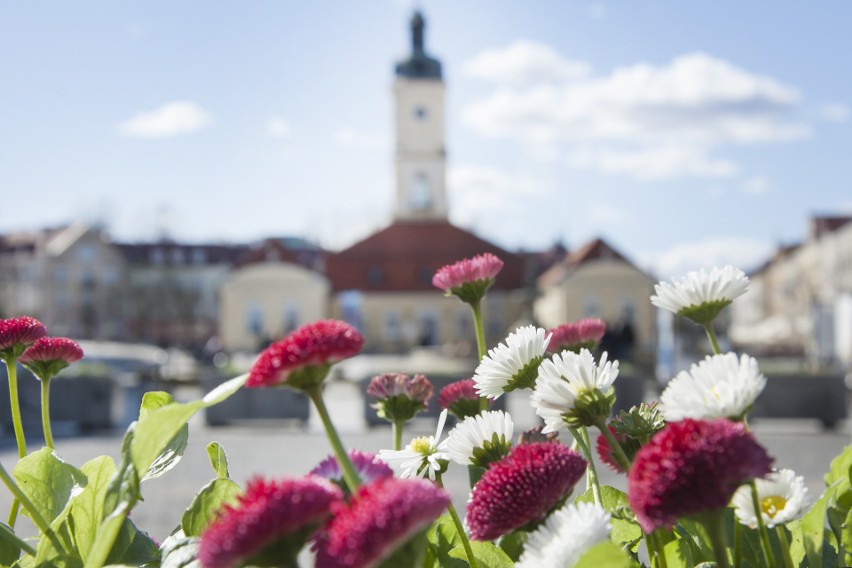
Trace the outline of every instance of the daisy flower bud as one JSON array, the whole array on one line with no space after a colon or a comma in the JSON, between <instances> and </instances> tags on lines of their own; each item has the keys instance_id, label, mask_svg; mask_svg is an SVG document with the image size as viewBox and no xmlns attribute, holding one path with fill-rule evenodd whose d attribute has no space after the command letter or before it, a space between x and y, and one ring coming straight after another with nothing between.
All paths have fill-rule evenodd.
<instances>
[{"instance_id":1,"label":"daisy flower bud","mask_svg":"<svg viewBox=\"0 0 852 568\"><path fill-rule=\"evenodd\" d=\"M359 477L363 482L368 483L381 479L394 476L391 468L374 454L353 449L348 454ZM343 473L335 456L330 455L309 472L309 475L317 476L333 482L338 485L346 494L347 490L344 480Z\"/></svg>"},{"instance_id":2,"label":"daisy flower bud","mask_svg":"<svg viewBox=\"0 0 852 568\"><path fill-rule=\"evenodd\" d=\"M360 487L356 498L345 504L336 504L334 515L320 534L317 540L316 568L372 568L380 565L405 567L417 565L426 543L418 541L418 537L439 517L450 502L449 494L444 490L425 480L415 479L402 480L391 478Z\"/></svg>"},{"instance_id":3,"label":"daisy flower bud","mask_svg":"<svg viewBox=\"0 0 852 568\"><path fill-rule=\"evenodd\" d=\"M20 356L18 361L35 374L36 377L42 380L50 380L62 370L83 357L83 351L77 343L70 339L59 337L41 337Z\"/></svg>"},{"instance_id":4,"label":"daisy flower bud","mask_svg":"<svg viewBox=\"0 0 852 568\"><path fill-rule=\"evenodd\" d=\"M310 535L331 514L332 504L342 499L342 494L334 484L323 479L322 478L285 479L280 481L266 481L260 478L251 480L235 506L225 505L217 518L201 535L198 552L198 558L204 568L234 568L247 565L269 566L296 565L296 557Z\"/></svg>"},{"instance_id":5,"label":"daisy flower bud","mask_svg":"<svg viewBox=\"0 0 852 568\"><path fill-rule=\"evenodd\" d=\"M647 533L662 527L670 529L679 518L717 511L726 507L737 489L753 479L765 477L770 471L773 460L741 423L734 423L727 420L701 421L687 419L679 422L671 422L638 452L628 475L628 499L640 525Z\"/></svg>"},{"instance_id":6,"label":"daisy flower bud","mask_svg":"<svg viewBox=\"0 0 852 568\"><path fill-rule=\"evenodd\" d=\"M506 338L505 342L490 350L480 363L474 374L475 387L480 396L496 399L504 393L523 388L534 388L540 365L543 361L550 337L546 337L544 329L529 325L517 329Z\"/></svg>"},{"instance_id":7,"label":"daisy flower bud","mask_svg":"<svg viewBox=\"0 0 852 568\"><path fill-rule=\"evenodd\" d=\"M424 375L418 374L413 377L402 373L387 373L373 377L368 386L367 392L376 402L371 406L377 410L378 416L393 422L397 420L406 421L412 419L417 413L426 409L429 400L433 394L433 387L431 383Z\"/></svg>"},{"instance_id":8,"label":"daisy flower bud","mask_svg":"<svg viewBox=\"0 0 852 568\"><path fill-rule=\"evenodd\" d=\"M808 506L807 492L802 475L797 477L791 469L781 469L770 473L765 479L757 479L756 484L758 496L758 501L765 526L769 528L800 519L804 514ZM753 528L757 527L757 519L753 504L751 487L747 485L739 488L734 495L732 502L739 522Z\"/></svg>"},{"instance_id":9,"label":"daisy flower bud","mask_svg":"<svg viewBox=\"0 0 852 568\"><path fill-rule=\"evenodd\" d=\"M500 460L509 453L514 431L514 425L510 415L502 411L489 411L465 419L450 432L447 439L442 445L453 461L462 465L471 465L486 468L493 462Z\"/></svg>"},{"instance_id":10,"label":"daisy flower bud","mask_svg":"<svg viewBox=\"0 0 852 568\"><path fill-rule=\"evenodd\" d=\"M504 262L494 255L489 253L485 253L469 259L463 259L451 265L445 266L438 270L434 276L432 282L434 286L444 291L446 295L455 295L464 302L472 305L478 303L485 295L487 290L494 282L495 277L503 267Z\"/></svg>"},{"instance_id":11,"label":"daisy flower bud","mask_svg":"<svg viewBox=\"0 0 852 568\"><path fill-rule=\"evenodd\" d=\"M566 505L549 516L543 525L530 533L516 568L538 568L549 566L564 568L573 568L587 550L598 543L608 541L612 529L610 514L598 505L591 503L579 503Z\"/></svg>"},{"instance_id":12,"label":"daisy flower bud","mask_svg":"<svg viewBox=\"0 0 852 568\"><path fill-rule=\"evenodd\" d=\"M480 398L475 389L476 382L472 379L466 379L451 383L440 390L438 400L440 407L446 409L457 418L461 420L470 416L475 416L480 412L480 408L479 404ZM489 403L493 402L489 399Z\"/></svg>"},{"instance_id":13,"label":"daisy flower bud","mask_svg":"<svg viewBox=\"0 0 852 568\"><path fill-rule=\"evenodd\" d=\"M731 266L720 268L713 268L709 274L704 270L688 272L686 276L679 280L674 280L670 283L662 282L655 285L655 295L650 297L653 305L689 319L700 325L710 324L718 314L735 299L747 291L749 280L742 271Z\"/></svg>"},{"instance_id":14,"label":"daisy flower bud","mask_svg":"<svg viewBox=\"0 0 852 568\"><path fill-rule=\"evenodd\" d=\"M46 326L36 319L28 316L21 316L7 319L0 319L0 357L5 361L12 361L17 359L28 347L32 345L40 338L47 335Z\"/></svg>"},{"instance_id":15,"label":"daisy flower bud","mask_svg":"<svg viewBox=\"0 0 852 568\"><path fill-rule=\"evenodd\" d=\"M544 433L554 432L567 427L591 426L607 419L610 415L615 396L613 384L618 374L618 361L607 362L607 353L602 354L600 361L597 365L590 351L582 349L579 354L564 350L541 364L535 390L531 398L531 404L545 423Z\"/></svg>"},{"instance_id":16,"label":"daisy flower bud","mask_svg":"<svg viewBox=\"0 0 852 568\"><path fill-rule=\"evenodd\" d=\"M353 356L359 353L365 340L356 329L345 322L334 320L323 320L303 326L282 340L271 345L262 353L251 369L246 384L247 388L285 385L292 388L301 389L318 385L323 382L332 364Z\"/></svg>"},{"instance_id":17,"label":"daisy flower bud","mask_svg":"<svg viewBox=\"0 0 852 568\"><path fill-rule=\"evenodd\" d=\"M521 528L525 530L533 528L540 523L569 496L574 486L584 475L588 463L577 453L559 442L544 442L519 445L504 459L492 465L473 488L467 508L467 520L472 540L492 540Z\"/></svg>"},{"instance_id":18,"label":"daisy flower bud","mask_svg":"<svg viewBox=\"0 0 852 568\"><path fill-rule=\"evenodd\" d=\"M566 350L578 353L583 348L593 351L597 348L606 331L606 324L598 318L586 318L578 321L561 325L548 331L551 337L549 344L548 351L555 353Z\"/></svg>"},{"instance_id":19,"label":"daisy flower bud","mask_svg":"<svg viewBox=\"0 0 852 568\"><path fill-rule=\"evenodd\" d=\"M766 385L766 378L759 370L757 361L745 354L738 358L733 352L724 354L709 356L699 363L691 366L689 372L683 371L670 381L661 397L664 415L668 421L677 421L685 418L702 419L727 418L733 420L742 420L751 409L755 401Z\"/></svg>"}]
</instances>

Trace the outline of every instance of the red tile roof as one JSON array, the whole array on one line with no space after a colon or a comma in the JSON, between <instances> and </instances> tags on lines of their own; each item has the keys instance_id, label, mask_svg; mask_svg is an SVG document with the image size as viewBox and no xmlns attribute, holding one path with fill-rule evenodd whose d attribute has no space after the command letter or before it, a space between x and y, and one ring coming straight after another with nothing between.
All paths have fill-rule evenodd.
<instances>
[{"instance_id":1,"label":"red tile roof","mask_svg":"<svg viewBox=\"0 0 852 568\"><path fill-rule=\"evenodd\" d=\"M445 221L396 222L346 249L330 256L327 261L326 272L334 291L349 290L382 291L436 291L431 282L432 276L441 267L459 260L487 252L494 254L503 260L505 264L494 285L496 289L512 290L521 288L524 283L525 262L519 255L507 251Z\"/></svg>"},{"instance_id":2,"label":"red tile roof","mask_svg":"<svg viewBox=\"0 0 852 568\"><path fill-rule=\"evenodd\" d=\"M635 267L627 258L601 238L596 238L568 254L562 261L557 263L541 275L538 281L539 287L547 287L557 282L584 264L596 260L616 260Z\"/></svg>"}]
</instances>

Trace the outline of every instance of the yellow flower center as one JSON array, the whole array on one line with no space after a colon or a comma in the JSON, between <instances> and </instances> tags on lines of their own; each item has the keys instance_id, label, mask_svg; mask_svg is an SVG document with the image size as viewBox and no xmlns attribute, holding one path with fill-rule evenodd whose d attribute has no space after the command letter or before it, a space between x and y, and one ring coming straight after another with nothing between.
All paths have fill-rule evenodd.
<instances>
[{"instance_id":1,"label":"yellow flower center","mask_svg":"<svg viewBox=\"0 0 852 568\"><path fill-rule=\"evenodd\" d=\"M411 445L411 449L418 453L425 454L431 450L431 444L428 437L424 436L412 440Z\"/></svg>"},{"instance_id":2,"label":"yellow flower center","mask_svg":"<svg viewBox=\"0 0 852 568\"><path fill-rule=\"evenodd\" d=\"M764 498L761 502L761 511L772 519L773 517L786 506L787 501L784 497L776 495L772 495Z\"/></svg>"}]
</instances>

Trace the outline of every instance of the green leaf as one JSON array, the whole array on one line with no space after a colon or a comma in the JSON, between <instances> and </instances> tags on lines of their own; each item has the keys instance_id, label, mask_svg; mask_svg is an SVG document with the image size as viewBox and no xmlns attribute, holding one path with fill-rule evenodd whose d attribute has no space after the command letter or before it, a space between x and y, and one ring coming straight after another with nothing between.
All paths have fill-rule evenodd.
<instances>
[{"instance_id":1,"label":"green leaf","mask_svg":"<svg viewBox=\"0 0 852 568\"><path fill-rule=\"evenodd\" d=\"M111 551L107 561L112 564L125 564L133 566L140 566L159 561L160 556L157 544L145 533L139 530L130 519L126 517Z\"/></svg>"},{"instance_id":2,"label":"green leaf","mask_svg":"<svg viewBox=\"0 0 852 568\"><path fill-rule=\"evenodd\" d=\"M197 558L198 544L200 540L196 537L191 537L187 538L181 530L166 539L161 547L161 563L160 568L201 568L201 565Z\"/></svg>"},{"instance_id":3,"label":"green leaf","mask_svg":"<svg viewBox=\"0 0 852 568\"><path fill-rule=\"evenodd\" d=\"M212 467L218 478L223 479L229 478L229 474L227 458L223 447L218 442L214 441L207 445L207 453Z\"/></svg>"},{"instance_id":4,"label":"green leaf","mask_svg":"<svg viewBox=\"0 0 852 568\"><path fill-rule=\"evenodd\" d=\"M492 543L488 542L472 541L470 543L475 558L479 568L514 568L514 563L508 555L501 549ZM450 551L449 556L467 562L468 558L463 546L459 545Z\"/></svg>"},{"instance_id":5,"label":"green leaf","mask_svg":"<svg viewBox=\"0 0 852 568\"><path fill-rule=\"evenodd\" d=\"M527 532L517 531L504 536L499 543L500 548L514 561L518 561L527 541Z\"/></svg>"},{"instance_id":6,"label":"green leaf","mask_svg":"<svg viewBox=\"0 0 852 568\"><path fill-rule=\"evenodd\" d=\"M88 462L82 466L81 471L86 475L88 482L84 490L74 498L69 514L70 523L73 537L80 555L84 558L88 556L95 539L96 532L104 516L104 499L110 481L116 473L117 468L111 457L101 456Z\"/></svg>"},{"instance_id":7,"label":"green leaf","mask_svg":"<svg viewBox=\"0 0 852 568\"><path fill-rule=\"evenodd\" d=\"M827 489L819 500L815 502L811 508L802 519L788 524L788 528L792 534L791 553L794 563L800 562L803 558L807 558L807 565L814 567L822 565L823 550L825 539L826 503L833 491L832 489Z\"/></svg>"},{"instance_id":8,"label":"green leaf","mask_svg":"<svg viewBox=\"0 0 852 568\"><path fill-rule=\"evenodd\" d=\"M150 391L145 393L144 393L140 407L139 418L140 420L144 418L152 411L175 402L174 398L170 393L163 391Z\"/></svg>"},{"instance_id":9,"label":"green leaf","mask_svg":"<svg viewBox=\"0 0 852 568\"><path fill-rule=\"evenodd\" d=\"M635 563L621 547L612 542L602 542L593 546L587 550L575 565L575 568L631 568L636 565ZM673 568L678 565L670 565L669 568Z\"/></svg>"},{"instance_id":10,"label":"green leaf","mask_svg":"<svg viewBox=\"0 0 852 568\"><path fill-rule=\"evenodd\" d=\"M696 565L693 555L693 546L685 539L679 538L669 542L663 547L663 553L666 559L666 564L668 568L690 568Z\"/></svg>"},{"instance_id":11,"label":"green leaf","mask_svg":"<svg viewBox=\"0 0 852 568\"><path fill-rule=\"evenodd\" d=\"M461 541L452 518L449 514L444 514L435 521L427 531L427 537L428 547L432 552L438 567L443 568L449 568L462 567L466 564L449 556L450 551L461 545Z\"/></svg>"},{"instance_id":12,"label":"green leaf","mask_svg":"<svg viewBox=\"0 0 852 568\"><path fill-rule=\"evenodd\" d=\"M11 566L19 557L21 551L25 548L22 543L23 542L8 525L0 522L0 565L5 566Z\"/></svg>"},{"instance_id":13,"label":"green leaf","mask_svg":"<svg viewBox=\"0 0 852 568\"><path fill-rule=\"evenodd\" d=\"M224 504L233 504L242 492L241 488L228 478L217 478L200 490L193 500L189 508L185 511L181 520L181 528L186 536L200 536L203 531L216 516L218 512Z\"/></svg>"},{"instance_id":14,"label":"green leaf","mask_svg":"<svg viewBox=\"0 0 852 568\"><path fill-rule=\"evenodd\" d=\"M604 485L600 487L602 505L605 510L612 514L612 527L611 538L612 542L625 547L634 552L638 549L643 537L643 533L630 509L627 494L611 486ZM575 503L594 503L594 498L591 488L583 494L577 497Z\"/></svg>"},{"instance_id":15,"label":"green leaf","mask_svg":"<svg viewBox=\"0 0 852 568\"><path fill-rule=\"evenodd\" d=\"M46 447L28 455L20 460L13 470L13 475L24 494L30 499L37 510L46 521L52 524L66 509L69 505L72 497L81 491L86 484L86 476L79 470L61 459L54 451Z\"/></svg>"}]
</instances>

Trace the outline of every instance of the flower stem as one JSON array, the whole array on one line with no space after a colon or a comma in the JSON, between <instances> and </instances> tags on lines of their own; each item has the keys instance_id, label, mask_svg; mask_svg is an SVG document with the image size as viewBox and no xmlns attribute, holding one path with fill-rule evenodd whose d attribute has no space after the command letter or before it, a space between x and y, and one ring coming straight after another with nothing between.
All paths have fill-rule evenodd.
<instances>
[{"instance_id":1,"label":"flower stem","mask_svg":"<svg viewBox=\"0 0 852 568\"><path fill-rule=\"evenodd\" d=\"M19 502L27 512L35 525L51 542L58 551L69 552L35 506L24 493L2 465L0 463L0 480L4 483L15 498L14 508Z\"/></svg>"},{"instance_id":2,"label":"flower stem","mask_svg":"<svg viewBox=\"0 0 852 568\"><path fill-rule=\"evenodd\" d=\"M603 419L596 420L596 426L605 437L609 443L613 453L613 455L625 472L629 471L632 463L623 450L621 445L609 429Z\"/></svg>"},{"instance_id":3,"label":"flower stem","mask_svg":"<svg viewBox=\"0 0 852 568\"><path fill-rule=\"evenodd\" d=\"M742 562L742 526L738 521L734 525L734 538L733 561L734 568L741 568Z\"/></svg>"},{"instance_id":4,"label":"flower stem","mask_svg":"<svg viewBox=\"0 0 852 568\"><path fill-rule=\"evenodd\" d=\"M55 449L51 426L50 415L50 403L49 399L50 395L50 379L43 380L41 381L41 398L42 422L45 441L46 446L52 450Z\"/></svg>"},{"instance_id":5,"label":"flower stem","mask_svg":"<svg viewBox=\"0 0 852 568\"><path fill-rule=\"evenodd\" d=\"M468 562L471 568L478 568L477 562L472 550L469 539L466 534L461 520L451 500L450 499L447 509L452 519L468 559ZM439 472L436 476L436 482L439 487L444 488L441 474Z\"/></svg>"},{"instance_id":6,"label":"flower stem","mask_svg":"<svg viewBox=\"0 0 852 568\"><path fill-rule=\"evenodd\" d=\"M17 367L15 359L5 359L6 364L10 397L11 411L18 450L19 458L24 458L27 454L27 448L22 424L18 394L17 377Z\"/></svg>"},{"instance_id":7,"label":"flower stem","mask_svg":"<svg viewBox=\"0 0 852 568\"><path fill-rule=\"evenodd\" d=\"M36 550L28 543L19 537L8 527L0 523L0 532L5 533L3 539L9 541L13 542L18 549L34 557L36 556Z\"/></svg>"},{"instance_id":8,"label":"flower stem","mask_svg":"<svg viewBox=\"0 0 852 568\"><path fill-rule=\"evenodd\" d=\"M478 357L479 362L487 355L487 350L481 306L481 300L477 300L469 304L473 313L474 325L476 337ZM485 412L488 408L488 399L485 397L480 397L479 402L480 412Z\"/></svg>"},{"instance_id":9,"label":"flower stem","mask_svg":"<svg viewBox=\"0 0 852 568\"><path fill-rule=\"evenodd\" d=\"M394 451L400 451L402 447L402 440L404 425L405 420L397 419L392 420L393 446Z\"/></svg>"},{"instance_id":10,"label":"flower stem","mask_svg":"<svg viewBox=\"0 0 852 568\"><path fill-rule=\"evenodd\" d=\"M750 483L752 502L757 522L759 534L765 562L770 566L776 566L774 555L770 544L768 532L763 519L759 499L759 495L757 489L756 483L753 479Z\"/></svg>"},{"instance_id":11,"label":"flower stem","mask_svg":"<svg viewBox=\"0 0 852 568\"><path fill-rule=\"evenodd\" d=\"M702 514L700 520L706 529L711 541L717 565L720 568L729 568L729 565L727 556L728 552L724 533L723 510ZM774 564L767 564L767 566L774 566Z\"/></svg>"},{"instance_id":12,"label":"flower stem","mask_svg":"<svg viewBox=\"0 0 852 568\"><path fill-rule=\"evenodd\" d=\"M776 534L777 534L780 542L785 568L794 568L794 564L790 552L790 544L786 534L783 523L775 526Z\"/></svg>"},{"instance_id":13,"label":"flower stem","mask_svg":"<svg viewBox=\"0 0 852 568\"><path fill-rule=\"evenodd\" d=\"M312 401L317 410L322 422L328 438L334 452L343 474L344 480L351 493L356 493L361 481L347 453L331 420L324 402L322 394L321 385L316 385L303 389Z\"/></svg>"},{"instance_id":14,"label":"flower stem","mask_svg":"<svg viewBox=\"0 0 852 568\"><path fill-rule=\"evenodd\" d=\"M580 448L584 456L588 462L587 479L587 485L591 486L595 504L602 506L602 501L600 487L594 461L590 451L588 433L584 426L579 428L568 428Z\"/></svg>"},{"instance_id":15,"label":"flower stem","mask_svg":"<svg viewBox=\"0 0 852 568\"><path fill-rule=\"evenodd\" d=\"M660 533L655 531L650 534L650 538L654 543L654 547L656 550L656 556L657 564L658 568L667 568L667 561L666 556L664 550L665 545L663 544Z\"/></svg>"},{"instance_id":16,"label":"flower stem","mask_svg":"<svg viewBox=\"0 0 852 568\"><path fill-rule=\"evenodd\" d=\"M714 330L710 321L703 326L713 349L713 353L717 355L722 353Z\"/></svg>"}]
</instances>

